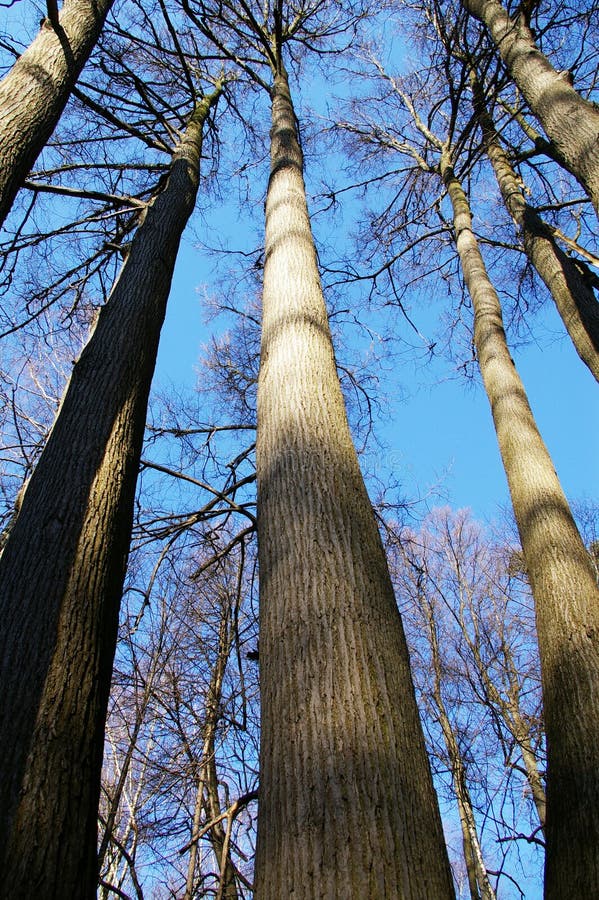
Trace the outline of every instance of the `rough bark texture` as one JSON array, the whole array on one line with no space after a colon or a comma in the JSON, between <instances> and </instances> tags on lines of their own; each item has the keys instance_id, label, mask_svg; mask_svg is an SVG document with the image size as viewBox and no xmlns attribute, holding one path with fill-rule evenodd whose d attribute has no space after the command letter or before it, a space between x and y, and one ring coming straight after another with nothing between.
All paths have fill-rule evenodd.
<instances>
[{"instance_id":1,"label":"rough bark texture","mask_svg":"<svg viewBox=\"0 0 599 900\"><path fill-rule=\"evenodd\" d=\"M451 898L453 887L412 684L405 641L373 512L362 480L345 413L308 217L302 171L303 162L286 75L278 72L272 90L271 173L267 197L262 350L258 397L258 441L257 445L260 584L260 660L262 711L260 794L255 890L256 900L330 900L377 900Z\"/></svg>"},{"instance_id":2,"label":"rough bark texture","mask_svg":"<svg viewBox=\"0 0 599 900\"><path fill-rule=\"evenodd\" d=\"M569 170L573 173L587 193L595 208L599 213L599 109L592 103L582 98L570 84L568 72L558 72L538 49L530 30L521 15L515 22L498 0L462 0L465 9L485 25L511 77Z\"/></svg>"},{"instance_id":3,"label":"rough bark texture","mask_svg":"<svg viewBox=\"0 0 599 900\"><path fill-rule=\"evenodd\" d=\"M596 713L599 694L599 595L594 569L577 530L547 450L538 431L523 386L508 352L499 299L488 277L472 227L468 200L451 167L451 161L445 153L440 167L453 207L457 247L475 315L475 347L492 412L535 603L548 750L545 895L548 900L570 900L574 897L599 898L599 718Z\"/></svg>"},{"instance_id":4,"label":"rough bark texture","mask_svg":"<svg viewBox=\"0 0 599 900\"><path fill-rule=\"evenodd\" d=\"M80 73L97 40L113 0L65 0L55 28L48 19L44 21L36 38L0 83L0 215L0 226L9 212L17 192L55 128Z\"/></svg>"},{"instance_id":5,"label":"rough bark texture","mask_svg":"<svg viewBox=\"0 0 599 900\"><path fill-rule=\"evenodd\" d=\"M521 235L526 254L551 294L561 317L577 352L599 382L599 305L592 286L584 274L585 268L561 250L549 228L534 209L526 201L522 186L496 133L491 117L485 109L479 96L477 109L486 147L505 205Z\"/></svg>"},{"instance_id":6,"label":"rough bark texture","mask_svg":"<svg viewBox=\"0 0 599 900\"><path fill-rule=\"evenodd\" d=\"M73 372L48 442L25 492L21 508L0 560L0 686L2 702L0 729L0 844L2 859L1 897L13 900L96 896L96 824L105 716L117 630L118 612L132 522L133 502L149 391L164 312L181 233L193 208L198 183L202 125L212 98L200 104L174 157L165 191L159 194L135 236L128 259Z\"/></svg>"}]
</instances>

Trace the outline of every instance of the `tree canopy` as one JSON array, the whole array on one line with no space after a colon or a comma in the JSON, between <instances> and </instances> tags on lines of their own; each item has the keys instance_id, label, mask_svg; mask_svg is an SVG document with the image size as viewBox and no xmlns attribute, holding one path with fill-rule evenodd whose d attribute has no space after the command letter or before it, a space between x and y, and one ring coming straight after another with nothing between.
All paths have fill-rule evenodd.
<instances>
[{"instance_id":1,"label":"tree canopy","mask_svg":"<svg viewBox=\"0 0 599 900\"><path fill-rule=\"evenodd\" d=\"M536 898L593 897L599 890L599 736L592 703L599 680L595 488L597 431L592 398L599 375L597 3L448 0L215 2L50 0L30 15L11 3L0 42L0 179L1 519L2 850L8 897L80 896L266 898L285 896Z\"/></svg>"}]
</instances>

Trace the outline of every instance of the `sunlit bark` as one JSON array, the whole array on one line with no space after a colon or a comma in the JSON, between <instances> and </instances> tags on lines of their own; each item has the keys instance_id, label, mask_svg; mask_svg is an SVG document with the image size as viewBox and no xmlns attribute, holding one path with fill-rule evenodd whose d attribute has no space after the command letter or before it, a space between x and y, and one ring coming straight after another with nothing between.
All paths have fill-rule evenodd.
<instances>
[{"instance_id":1,"label":"sunlit bark","mask_svg":"<svg viewBox=\"0 0 599 900\"><path fill-rule=\"evenodd\" d=\"M569 73L557 71L537 47L530 29L521 15L514 21L498 0L462 0L465 9L484 24L492 38L510 75L560 156L588 194L597 212L599 212L599 110L596 105L582 98L570 83Z\"/></svg>"},{"instance_id":2,"label":"sunlit bark","mask_svg":"<svg viewBox=\"0 0 599 900\"><path fill-rule=\"evenodd\" d=\"M452 203L457 247L465 280L472 299L475 317L474 340L480 368L490 404L534 598L541 663L548 754L546 844L546 897L551 900L595 896L599 882L599 719L596 713L599 686L599 592L590 558L578 533L550 457L537 428L525 392L507 347L499 299L487 274L472 226L468 199L453 170L449 153L442 153L441 172Z\"/></svg>"},{"instance_id":3,"label":"sunlit bark","mask_svg":"<svg viewBox=\"0 0 599 900\"><path fill-rule=\"evenodd\" d=\"M476 106L485 141L485 148L491 162L505 204L522 237L524 248L530 260L551 294L561 317L577 352L599 382L599 305L593 289L574 259L561 250L554 236L535 210L526 201L521 181L514 170L494 128L493 122L475 85Z\"/></svg>"},{"instance_id":4,"label":"sunlit bark","mask_svg":"<svg viewBox=\"0 0 599 900\"><path fill-rule=\"evenodd\" d=\"M272 93L271 172L267 197L262 346L258 398L257 458L260 583L260 666L262 709L261 772L255 895L258 900L279 900L283 897L376 900L452 898L453 887L414 694L404 636L378 531L350 435L339 382L306 204L302 156L286 74L281 67L275 75Z\"/></svg>"},{"instance_id":5,"label":"sunlit bark","mask_svg":"<svg viewBox=\"0 0 599 900\"><path fill-rule=\"evenodd\" d=\"M113 0L65 0L53 24L47 19L43 21L38 35L0 83L0 221L0 226L9 212L17 192L54 129L80 73L98 38Z\"/></svg>"}]
</instances>

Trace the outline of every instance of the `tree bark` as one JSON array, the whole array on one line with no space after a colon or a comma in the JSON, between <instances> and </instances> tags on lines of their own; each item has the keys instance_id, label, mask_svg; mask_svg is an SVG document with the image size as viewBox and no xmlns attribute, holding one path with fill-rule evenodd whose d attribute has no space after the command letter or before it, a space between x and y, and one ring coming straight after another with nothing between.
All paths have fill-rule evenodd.
<instances>
[{"instance_id":1,"label":"tree bark","mask_svg":"<svg viewBox=\"0 0 599 900\"><path fill-rule=\"evenodd\" d=\"M550 229L543 221L534 208L526 202L521 182L515 172L497 134L491 117L483 102L480 90L475 84L476 107L485 143L485 148L493 168L504 203L521 235L525 252L551 294L556 306L578 354L599 382L599 305L592 286L584 276L584 269L580 266L559 247Z\"/></svg>"},{"instance_id":2,"label":"tree bark","mask_svg":"<svg viewBox=\"0 0 599 900\"><path fill-rule=\"evenodd\" d=\"M21 508L0 559L0 680L3 721L0 726L0 846L3 852L0 896L9 899L94 897L97 876L96 829L104 724L117 631L119 605L132 523L133 502L149 392L163 318L181 234L194 205L198 184L203 124L219 90L198 104L173 158L166 186L148 209L144 223L138 228L128 257L91 336L74 369L49 439L25 492Z\"/></svg>"},{"instance_id":3,"label":"tree bark","mask_svg":"<svg viewBox=\"0 0 599 900\"><path fill-rule=\"evenodd\" d=\"M503 326L500 301L490 281L472 227L470 210L465 192L455 176L448 151L442 153L441 173L452 203L457 247L475 315L474 338L479 364L491 408L535 602L548 750L545 897L549 900L599 896L599 722L596 699L599 693L599 591L590 558L580 537L547 450L538 431L523 386L509 353Z\"/></svg>"},{"instance_id":4,"label":"tree bark","mask_svg":"<svg viewBox=\"0 0 599 900\"><path fill-rule=\"evenodd\" d=\"M43 21L38 35L0 83L0 194L0 225L3 223L11 208L17 192L55 128L82 69L96 43L113 0L66 0L54 25L47 19Z\"/></svg>"},{"instance_id":5,"label":"tree bark","mask_svg":"<svg viewBox=\"0 0 599 900\"><path fill-rule=\"evenodd\" d=\"M255 883L256 900L339 898L343 900L452 898L454 894L440 820L416 704L403 631L376 522L361 475L344 408L306 203L302 157L286 73L281 65L272 88L271 170L267 196L261 363L259 376L257 457L260 588L260 665L262 716L259 813Z\"/></svg>"},{"instance_id":6,"label":"tree bark","mask_svg":"<svg viewBox=\"0 0 599 900\"><path fill-rule=\"evenodd\" d=\"M557 71L537 47L530 29L521 15L515 22L498 0L461 0L465 9L485 25L511 77L568 169L578 179L599 214L599 109L592 103L581 97L569 82L569 73Z\"/></svg>"}]
</instances>

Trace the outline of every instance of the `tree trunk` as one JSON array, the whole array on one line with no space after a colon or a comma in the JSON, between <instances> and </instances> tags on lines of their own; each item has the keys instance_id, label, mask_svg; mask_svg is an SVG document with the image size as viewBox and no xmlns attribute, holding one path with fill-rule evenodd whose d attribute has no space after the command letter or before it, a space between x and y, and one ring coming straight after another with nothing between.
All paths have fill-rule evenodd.
<instances>
[{"instance_id":1,"label":"tree trunk","mask_svg":"<svg viewBox=\"0 0 599 900\"><path fill-rule=\"evenodd\" d=\"M101 771L103 732L117 630L119 605L131 531L134 495L149 392L163 317L181 234L194 205L198 183L203 123L219 91L199 104L173 157L167 185L147 211L116 284L74 369L49 439L23 497L21 508L0 560L0 680L4 720L0 727L0 846L3 850L1 898L35 898L94 897L96 884L96 820Z\"/></svg>"},{"instance_id":2,"label":"tree trunk","mask_svg":"<svg viewBox=\"0 0 599 900\"><path fill-rule=\"evenodd\" d=\"M205 807L208 821L217 820L222 813L218 785L218 774L216 764L216 739L218 727L222 717L222 688L232 646L230 597L223 594L220 598L221 614L217 656L212 669L206 698L202 753L198 771L196 801L192 826L192 840L190 845L185 894L182 900L193 900L198 890L197 878L198 840L196 836L200 830L201 811ZM224 900L238 900L235 872L229 848L225 848L225 833L219 820L208 833L219 870L222 874L219 889Z\"/></svg>"},{"instance_id":3,"label":"tree trunk","mask_svg":"<svg viewBox=\"0 0 599 900\"><path fill-rule=\"evenodd\" d=\"M538 214L526 201L522 186L496 133L492 119L485 107L479 88L475 85L476 107L485 142L485 148L492 165L505 205L521 235L525 252L551 294L561 317L577 352L599 382L599 306L592 286L584 276L584 270L559 247L551 231Z\"/></svg>"},{"instance_id":4,"label":"tree trunk","mask_svg":"<svg viewBox=\"0 0 599 900\"><path fill-rule=\"evenodd\" d=\"M465 9L485 25L511 77L568 169L578 180L599 213L599 110L596 105L582 98L570 84L569 73L556 71L546 57L538 50L531 32L521 15L515 22L498 0L462 0Z\"/></svg>"},{"instance_id":5,"label":"tree trunk","mask_svg":"<svg viewBox=\"0 0 599 900\"><path fill-rule=\"evenodd\" d=\"M469 791L466 767L445 703L442 690L443 674L443 667L436 625L434 607L430 600L421 594L419 598L419 605L426 622L427 637L431 651L433 686L432 693L447 752L458 809L462 834L462 840L468 878L471 900L496 900L496 895L490 883L482 852L471 796Z\"/></svg>"},{"instance_id":6,"label":"tree trunk","mask_svg":"<svg viewBox=\"0 0 599 900\"><path fill-rule=\"evenodd\" d=\"M66 0L54 25L47 19L43 20L40 31L35 39L0 83L0 194L0 225L4 222L20 187L55 128L81 71L98 38L113 0Z\"/></svg>"},{"instance_id":7,"label":"tree trunk","mask_svg":"<svg viewBox=\"0 0 599 900\"><path fill-rule=\"evenodd\" d=\"M345 413L306 204L302 157L286 74L281 65L272 88L271 172L267 196L261 364L259 377L257 454L260 587L260 664L262 715L259 816L255 882L255 900L338 898L344 900L448 899L454 895L443 835L412 684L406 645L376 522L360 472Z\"/></svg>"},{"instance_id":8,"label":"tree trunk","mask_svg":"<svg viewBox=\"0 0 599 900\"><path fill-rule=\"evenodd\" d=\"M442 153L441 172L453 206L457 247L475 315L474 338L479 364L491 408L535 603L548 749L545 895L548 900L569 900L573 897L599 898L599 720L596 707L599 694L599 591L591 562L577 529L547 450L540 435L506 343L499 299L488 277L473 231L468 199L454 174L448 152Z\"/></svg>"}]
</instances>

